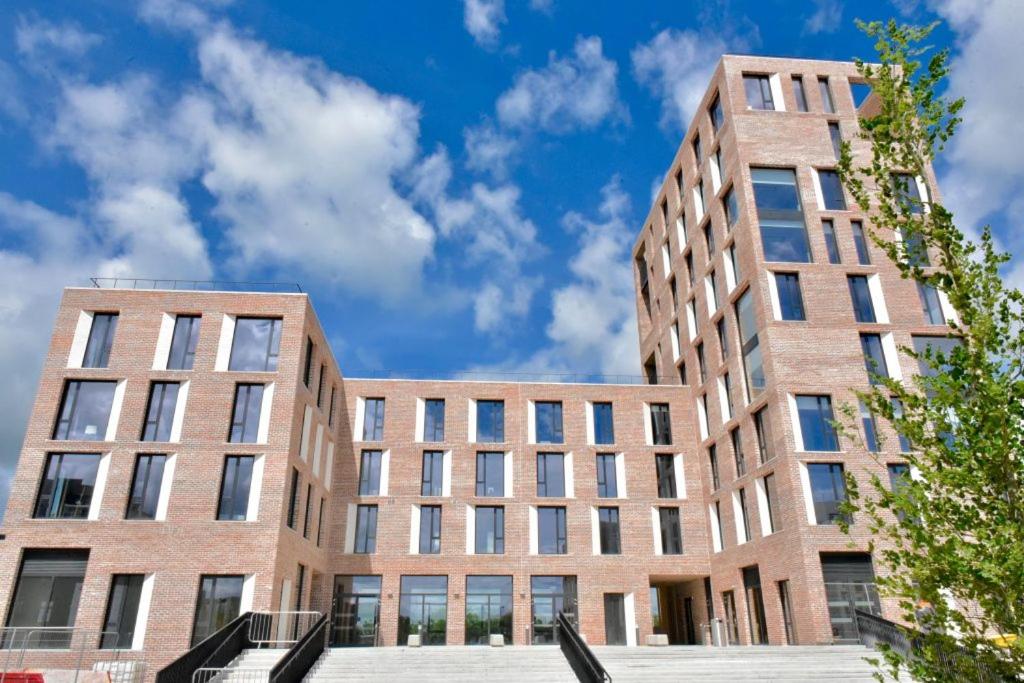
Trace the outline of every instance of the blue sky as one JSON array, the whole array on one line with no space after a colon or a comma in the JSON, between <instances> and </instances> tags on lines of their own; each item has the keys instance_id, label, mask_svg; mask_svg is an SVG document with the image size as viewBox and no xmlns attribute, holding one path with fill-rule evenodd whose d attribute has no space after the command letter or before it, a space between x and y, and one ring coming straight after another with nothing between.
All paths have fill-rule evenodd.
<instances>
[{"instance_id":1,"label":"blue sky","mask_svg":"<svg viewBox=\"0 0 1024 683\"><path fill-rule=\"evenodd\" d=\"M292 281L310 292L345 375L419 371L443 375L466 370L637 374L639 370L628 249L719 55L727 52L837 59L872 56L871 44L853 27L853 18L944 19L933 39L955 50L951 89L970 98L964 132L938 165L945 195L968 228L989 219L1009 250L1019 240L1006 217L1023 208L1024 169L1010 140L1022 140L1024 10L1016 0L795 0L599 3L564 0L443 0L419 3L119 0L8 1L0 18L0 335L0 367L8 383L0 400L0 497L17 456L61 286L84 284L91 275Z\"/></svg>"}]
</instances>

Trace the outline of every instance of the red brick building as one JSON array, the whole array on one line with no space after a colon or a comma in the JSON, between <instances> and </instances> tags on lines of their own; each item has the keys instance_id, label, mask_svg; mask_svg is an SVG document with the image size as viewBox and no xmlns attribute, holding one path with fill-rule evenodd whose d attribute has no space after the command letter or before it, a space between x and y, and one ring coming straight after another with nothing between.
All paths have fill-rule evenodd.
<instances>
[{"instance_id":1,"label":"red brick building","mask_svg":"<svg viewBox=\"0 0 1024 683\"><path fill-rule=\"evenodd\" d=\"M127 650L159 667L243 611L331 611L334 644L394 645L417 633L426 644L486 642L495 633L516 644L550 642L554 613L567 611L591 643L645 644L655 633L672 643L702 643L710 617L720 618L731 643L812 644L849 639L853 606L896 614L878 601L865 529L854 519L854 545L835 525L843 471L900 476L900 440L869 419L861 422L876 449L836 434L828 422L868 381L865 356L897 378L916 370L896 349L941 338L950 309L941 293L915 290L864 236L864 219L836 184L834 135L856 143L855 68L846 63L725 56L718 68L634 247L643 385L344 379L305 294L101 288L65 290L11 492L0 550L0 585L8 636L70 626L96 640L90 648ZM933 176L908 184L921 197L936 196Z\"/></svg>"}]
</instances>

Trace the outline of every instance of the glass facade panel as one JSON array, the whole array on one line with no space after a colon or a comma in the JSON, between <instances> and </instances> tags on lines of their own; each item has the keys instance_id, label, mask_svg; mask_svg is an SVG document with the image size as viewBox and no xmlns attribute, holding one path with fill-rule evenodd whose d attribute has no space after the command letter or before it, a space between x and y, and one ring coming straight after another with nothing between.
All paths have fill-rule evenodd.
<instances>
[{"instance_id":1,"label":"glass facade panel","mask_svg":"<svg viewBox=\"0 0 1024 683\"><path fill-rule=\"evenodd\" d=\"M144 454L137 457L126 515L126 519L155 519L167 455L161 454Z\"/></svg>"},{"instance_id":2,"label":"glass facade panel","mask_svg":"<svg viewBox=\"0 0 1024 683\"><path fill-rule=\"evenodd\" d=\"M513 644L513 580L511 576L466 576L466 609L465 624L466 636L465 641L467 645L487 645L491 635L502 635L506 645Z\"/></svg>"},{"instance_id":3,"label":"glass facade panel","mask_svg":"<svg viewBox=\"0 0 1024 683\"><path fill-rule=\"evenodd\" d=\"M565 468L564 455L560 453L537 453L537 496L542 497L565 497Z\"/></svg>"},{"instance_id":4,"label":"glass facade panel","mask_svg":"<svg viewBox=\"0 0 1024 683\"><path fill-rule=\"evenodd\" d=\"M282 320L273 318L236 318L229 367L231 371L276 371L277 367L282 326Z\"/></svg>"},{"instance_id":5,"label":"glass facade panel","mask_svg":"<svg viewBox=\"0 0 1024 683\"><path fill-rule=\"evenodd\" d=\"M66 453L52 453L47 455L44 473L38 496L34 514L34 518L65 519L87 519L94 492L97 472L101 458L100 454Z\"/></svg>"},{"instance_id":6,"label":"glass facade panel","mask_svg":"<svg viewBox=\"0 0 1024 683\"><path fill-rule=\"evenodd\" d=\"M805 451L839 451L838 438L833 424L834 418L830 397L817 395L797 395L796 401L803 444Z\"/></svg>"},{"instance_id":7,"label":"glass facade panel","mask_svg":"<svg viewBox=\"0 0 1024 683\"><path fill-rule=\"evenodd\" d=\"M379 441L383 440L384 431L385 409L385 399L381 398L366 398L364 401L364 418L362 430L362 440L367 441Z\"/></svg>"},{"instance_id":8,"label":"glass facade panel","mask_svg":"<svg viewBox=\"0 0 1024 683\"><path fill-rule=\"evenodd\" d=\"M439 554L441 550L441 530L442 508L438 506L420 506L419 554Z\"/></svg>"},{"instance_id":9,"label":"glass facade panel","mask_svg":"<svg viewBox=\"0 0 1024 683\"><path fill-rule=\"evenodd\" d=\"M748 108L759 110L775 110L773 96L771 90L769 77L766 75L756 75L744 74L743 78Z\"/></svg>"},{"instance_id":10,"label":"glass facade panel","mask_svg":"<svg viewBox=\"0 0 1024 683\"><path fill-rule=\"evenodd\" d=\"M619 518L619 509L616 507L599 507L598 512L599 534L600 550L602 555L615 554L620 554L621 548Z\"/></svg>"},{"instance_id":11,"label":"glass facade panel","mask_svg":"<svg viewBox=\"0 0 1024 683\"><path fill-rule=\"evenodd\" d=\"M17 628L24 629L25 635L21 635L22 631L8 631L3 640L3 648L8 649L22 647L48 649L65 649L71 646L70 631L51 632L27 638L28 631L33 628L74 628L89 556L88 550L46 550L26 549L23 555L6 624L9 629Z\"/></svg>"},{"instance_id":12,"label":"glass facade panel","mask_svg":"<svg viewBox=\"0 0 1024 683\"><path fill-rule=\"evenodd\" d=\"M842 211L846 209L846 204L841 181L837 172L833 170L819 169L818 175L822 192L822 197L825 209L832 211Z\"/></svg>"},{"instance_id":13,"label":"glass facade panel","mask_svg":"<svg viewBox=\"0 0 1024 683\"><path fill-rule=\"evenodd\" d=\"M246 521L255 457L251 456L227 456L225 460L217 518L218 520L239 521Z\"/></svg>"},{"instance_id":14,"label":"glass facade panel","mask_svg":"<svg viewBox=\"0 0 1024 683\"><path fill-rule=\"evenodd\" d=\"M798 192L795 172L791 169L761 168L750 168L759 221L765 260L779 262L810 262L811 258L802 208Z\"/></svg>"},{"instance_id":15,"label":"glass facade panel","mask_svg":"<svg viewBox=\"0 0 1024 683\"><path fill-rule=\"evenodd\" d=\"M477 442L488 443L499 443L504 442L504 401L481 400L476 403L477 421Z\"/></svg>"},{"instance_id":16,"label":"glass facade panel","mask_svg":"<svg viewBox=\"0 0 1024 683\"><path fill-rule=\"evenodd\" d=\"M666 555L673 555L682 554L683 550L682 545L682 536L679 515L679 509L674 507L669 508L663 507L659 510L660 529L662 545L662 552Z\"/></svg>"},{"instance_id":17,"label":"glass facade panel","mask_svg":"<svg viewBox=\"0 0 1024 683\"><path fill-rule=\"evenodd\" d=\"M538 554L567 554L566 510L564 507L537 507L538 525Z\"/></svg>"},{"instance_id":18,"label":"glass facade panel","mask_svg":"<svg viewBox=\"0 0 1024 683\"><path fill-rule=\"evenodd\" d=\"M402 645L406 644L410 635L420 635L422 645L446 645L447 607L447 576L402 576L399 609L398 634L398 643Z\"/></svg>"},{"instance_id":19,"label":"glass facade panel","mask_svg":"<svg viewBox=\"0 0 1024 683\"><path fill-rule=\"evenodd\" d=\"M445 439L445 401L442 399L427 399L424 403L424 440L430 442L443 442Z\"/></svg>"},{"instance_id":20,"label":"glass facade panel","mask_svg":"<svg viewBox=\"0 0 1024 683\"><path fill-rule=\"evenodd\" d=\"M265 386L261 384L237 384L236 389L229 441L236 443L257 443Z\"/></svg>"},{"instance_id":21,"label":"glass facade panel","mask_svg":"<svg viewBox=\"0 0 1024 683\"><path fill-rule=\"evenodd\" d=\"M176 370L192 370L199 336L201 317L196 315L176 315L167 365L167 369Z\"/></svg>"},{"instance_id":22,"label":"glass facade panel","mask_svg":"<svg viewBox=\"0 0 1024 683\"><path fill-rule=\"evenodd\" d=\"M813 463L807 465L815 514L816 523L820 525L835 524L845 516L840 511L840 506L846 499L844 473L843 465L835 463Z\"/></svg>"},{"instance_id":23,"label":"glass facade panel","mask_svg":"<svg viewBox=\"0 0 1024 683\"><path fill-rule=\"evenodd\" d=\"M504 508L499 506L476 506L475 511L475 554L503 554L505 537L504 528Z\"/></svg>"},{"instance_id":24,"label":"glass facade panel","mask_svg":"<svg viewBox=\"0 0 1024 683\"><path fill-rule=\"evenodd\" d=\"M562 443L564 440L562 420L562 402L555 402L539 401L534 403L536 436L537 443Z\"/></svg>"},{"instance_id":25,"label":"glass facade panel","mask_svg":"<svg viewBox=\"0 0 1024 683\"><path fill-rule=\"evenodd\" d=\"M848 287L850 292L853 309L856 321L862 323L872 323L877 322L867 276L857 275L855 276L848 276Z\"/></svg>"},{"instance_id":26,"label":"glass facade panel","mask_svg":"<svg viewBox=\"0 0 1024 683\"><path fill-rule=\"evenodd\" d=\"M106 368L109 363L109 358L119 316L115 313L94 313L89 335L81 367L90 368Z\"/></svg>"},{"instance_id":27,"label":"glass facade panel","mask_svg":"<svg viewBox=\"0 0 1024 683\"><path fill-rule=\"evenodd\" d=\"M671 445L672 441L670 413L668 404L660 403L650 404L653 441L654 445Z\"/></svg>"},{"instance_id":28,"label":"glass facade panel","mask_svg":"<svg viewBox=\"0 0 1024 683\"><path fill-rule=\"evenodd\" d=\"M673 459L673 455L669 454L657 454L655 458L658 494L658 498L676 498L677 492Z\"/></svg>"},{"instance_id":29,"label":"glass facade panel","mask_svg":"<svg viewBox=\"0 0 1024 683\"><path fill-rule=\"evenodd\" d=\"M127 649L132 647L140 599L145 576L141 574L121 574L113 576L104 624L100 642L100 649Z\"/></svg>"},{"instance_id":30,"label":"glass facade panel","mask_svg":"<svg viewBox=\"0 0 1024 683\"><path fill-rule=\"evenodd\" d=\"M594 424L594 434L595 444L602 445L613 444L615 441L614 433L613 404L609 402L596 402L592 404Z\"/></svg>"},{"instance_id":31,"label":"glass facade panel","mask_svg":"<svg viewBox=\"0 0 1024 683\"><path fill-rule=\"evenodd\" d=\"M68 380L65 385L61 406L53 438L59 440L101 441L106 439L106 434L117 383L112 381L88 381Z\"/></svg>"},{"instance_id":32,"label":"glass facade panel","mask_svg":"<svg viewBox=\"0 0 1024 683\"><path fill-rule=\"evenodd\" d=\"M205 575L201 577L195 613L192 638L191 643L193 647L218 631L239 615L244 579L242 575Z\"/></svg>"},{"instance_id":33,"label":"glass facade panel","mask_svg":"<svg viewBox=\"0 0 1024 683\"><path fill-rule=\"evenodd\" d=\"M500 497L505 495L504 478L504 462L505 454L501 452L478 452L476 458L476 495L482 497L489 496Z\"/></svg>"},{"instance_id":34,"label":"glass facade panel","mask_svg":"<svg viewBox=\"0 0 1024 683\"><path fill-rule=\"evenodd\" d=\"M614 454L598 454L596 457L596 464L598 491L598 496L602 498L614 498L618 496L617 478L616 465L615 461L616 457Z\"/></svg>"},{"instance_id":35,"label":"glass facade panel","mask_svg":"<svg viewBox=\"0 0 1024 683\"><path fill-rule=\"evenodd\" d=\"M531 576L532 625L533 644L552 644L557 642L557 630L555 626L555 620L559 612L563 612L572 624L578 625L577 602L577 580L575 576Z\"/></svg>"},{"instance_id":36,"label":"glass facade panel","mask_svg":"<svg viewBox=\"0 0 1024 683\"><path fill-rule=\"evenodd\" d=\"M361 454L358 495L365 496L375 496L380 495L381 470L383 459L383 455L382 451L376 450L364 450Z\"/></svg>"},{"instance_id":37,"label":"glass facade panel","mask_svg":"<svg viewBox=\"0 0 1024 683\"><path fill-rule=\"evenodd\" d=\"M421 496L439 496L443 495L443 462L444 454L440 451L424 451L422 458L422 469Z\"/></svg>"}]
</instances>

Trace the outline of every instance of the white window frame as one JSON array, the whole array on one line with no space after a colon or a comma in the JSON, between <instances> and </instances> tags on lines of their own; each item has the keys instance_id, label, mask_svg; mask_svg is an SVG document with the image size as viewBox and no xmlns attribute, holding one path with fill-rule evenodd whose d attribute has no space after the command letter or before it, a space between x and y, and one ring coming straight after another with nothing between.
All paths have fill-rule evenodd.
<instances>
[{"instance_id":1,"label":"white window frame","mask_svg":"<svg viewBox=\"0 0 1024 683\"><path fill-rule=\"evenodd\" d=\"M81 310L77 321L70 348L67 364L67 368L81 368L83 364L85 352L87 347L94 317L94 313L90 311Z\"/></svg>"},{"instance_id":2,"label":"white window frame","mask_svg":"<svg viewBox=\"0 0 1024 683\"><path fill-rule=\"evenodd\" d=\"M761 531L761 537L767 537L774 533L771 522L771 512L769 508L769 502L766 489L765 477L760 477L755 480L755 486Z\"/></svg>"},{"instance_id":3,"label":"white window frame","mask_svg":"<svg viewBox=\"0 0 1024 683\"><path fill-rule=\"evenodd\" d=\"M653 555L660 556L664 554L661 535L661 526L659 508L655 506L650 507L651 515L653 538Z\"/></svg>"},{"instance_id":4,"label":"white window frame","mask_svg":"<svg viewBox=\"0 0 1024 683\"><path fill-rule=\"evenodd\" d=\"M699 421L699 429L702 442L709 438L709 425L707 411L705 407L705 402L701 397L697 397L696 402Z\"/></svg>"},{"instance_id":5,"label":"white window frame","mask_svg":"<svg viewBox=\"0 0 1024 683\"><path fill-rule=\"evenodd\" d=\"M721 417L722 423L727 422L733 418L729 405L727 390L724 380L724 375L717 377L717 382L720 404Z\"/></svg>"},{"instance_id":6,"label":"white window frame","mask_svg":"<svg viewBox=\"0 0 1024 683\"><path fill-rule=\"evenodd\" d=\"M748 540L743 520L742 509L739 496L739 489L732 491L732 501L734 516L734 522L736 530L737 545L745 544Z\"/></svg>"},{"instance_id":7,"label":"white window frame","mask_svg":"<svg viewBox=\"0 0 1024 683\"><path fill-rule=\"evenodd\" d=\"M236 316L224 313L223 317L221 331L219 338L214 370L219 372L228 371L232 347L236 321Z\"/></svg>"},{"instance_id":8,"label":"white window frame","mask_svg":"<svg viewBox=\"0 0 1024 683\"><path fill-rule=\"evenodd\" d=\"M174 412L168 441L174 443L180 442L181 438L186 407L190 384L190 380L180 382L175 404Z\"/></svg>"},{"instance_id":9,"label":"white window frame","mask_svg":"<svg viewBox=\"0 0 1024 683\"><path fill-rule=\"evenodd\" d=\"M313 409L311 405L306 405L304 409L304 413L300 438L300 449L299 454L301 462L307 462L309 453L309 442L311 434L313 413Z\"/></svg>"},{"instance_id":10,"label":"white window frame","mask_svg":"<svg viewBox=\"0 0 1024 683\"><path fill-rule=\"evenodd\" d=\"M708 503L709 520L711 527L712 544L714 553L722 552L723 548L723 540L721 537L721 529L720 520L715 508L714 503Z\"/></svg>"},{"instance_id":11,"label":"white window frame","mask_svg":"<svg viewBox=\"0 0 1024 683\"><path fill-rule=\"evenodd\" d=\"M695 305L695 299L691 299L687 302L686 309L689 342L692 343L695 339L697 335L697 331Z\"/></svg>"},{"instance_id":12,"label":"white window frame","mask_svg":"<svg viewBox=\"0 0 1024 683\"><path fill-rule=\"evenodd\" d=\"M93 493L90 503L87 515L87 519L91 521L99 520L105 490L109 473L111 458L111 452L101 454L96 472Z\"/></svg>"},{"instance_id":13,"label":"white window frame","mask_svg":"<svg viewBox=\"0 0 1024 683\"><path fill-rule=\"evenodd\" d=\"M779 73L774 73L769 76L769 84L772 95L774 108L775 111L785 112L786 108L781 83L781 77Z\"/></svg>"},{"instance_id":14,"label":"white window frame","mask_svg":"<svg viewBox=\"0 0 1024 683\"><path fill-rule=\"evenodd\" d=\"M116 384L106 431L104 437L104 441L115 441L125 395L127 380L119 380Z\"/></svg>"},{"instance_id":15,"label":"white window frame","mask_svg":"<svg viewBox=\"0 0 1024 683\"><path fill-rule=\"evenodd\" d=\"M161 324L159 330L152 369L155 370L166 370L169 360L170 349L172 344L174 329L176 325L177 314L161 313Z\"/></svg>"}]
</instances>

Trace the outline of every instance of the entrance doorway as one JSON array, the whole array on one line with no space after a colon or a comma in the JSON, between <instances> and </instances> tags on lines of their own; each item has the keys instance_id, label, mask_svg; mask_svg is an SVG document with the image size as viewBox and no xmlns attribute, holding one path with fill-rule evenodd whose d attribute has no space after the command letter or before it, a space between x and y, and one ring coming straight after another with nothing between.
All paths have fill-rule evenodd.
<instances>
[{"instance_id":1,"label":"entrance doorway","mask_svg":"<svg viewBox=\"0 0 1024 683\"><path fill-rule=\"evenodd\" d=\"M357 646L376 646L379 627L381 576L335 576L334 604L331 644L338 647Z\"/></svg>"},{"instance_id":2,"label":"entrance doorway","mask_svg":"<svg viewBox=\"0 0 1024 683\"><path fill-rule=\"evenodd\" d=\"M751 641L751 645L768 645L767 627L758 566L754 565L742 569L745 590Z\"/></svg>"},{"instance_id":3,"label":"entrance doorway","mask_svg":"<svg viewBox=\"0 0 1024 683\"><path fill-rule=\"evenodd\" d=\"M421 635L421 645L446 645L447 607L447 576L402 576L399 610L398 645L406 645L410 635Z\"/></svg>"},{"instance_id":4,"label":"entrance doorway","mask_svg":"<svg viewBox=\"0 0 1024 683\"><path fill-rule=\"evenodd\" d=\"M627 645L625 606L625 599L622 593L605 593L604 598L604 609L606 640L606 645Z\"/></svg>"},{"instance_id":5,"label":"entrance doorway","mask_svg":"<svg viewBox=\"0 0 1024 683\"><path fill-rule=\"evenodd\" d=\"M881 614L880 603L870 553L821 553L822 571L834 642L839 643L848 643L859 642L859 635L854 610L858 609L877 615Z\"/></svg>"},{"instance_id":6,"label":"entrance doorway","mask_svg":"<svg viewBox=\"0 0 1024 683\"><path fill-rule=\"evenodd\" d=\"M577 593L576 593L576 576L532 576L531 581L532 613L532 644L553 644L557 642L557 630L554 622L559 612L564 612L569 621L578 626L576 616Z\"/></svg>"},{"instance_id":7,"label":"entrance doorway","mask_svg":"<svg viewBox=\"0 0 1024 683\"><path fill-rule=\"evenodd\" d=\"M692 598L684 596L683 583L659 583L650 587L650 596L653 633L667 635L670 645L689 645L696 644L696 632L693 615Z\"/></svg>"}]
</instances>

